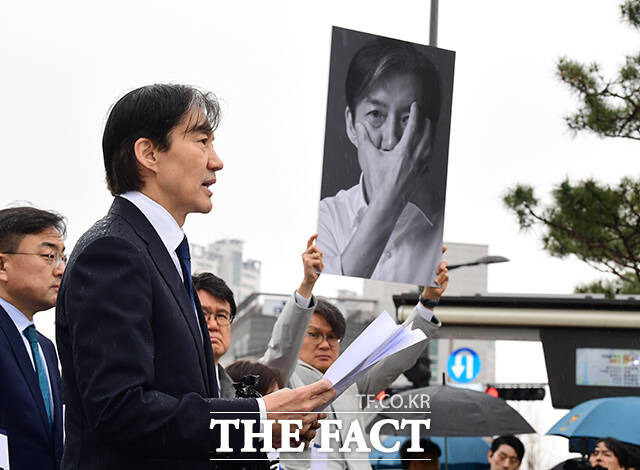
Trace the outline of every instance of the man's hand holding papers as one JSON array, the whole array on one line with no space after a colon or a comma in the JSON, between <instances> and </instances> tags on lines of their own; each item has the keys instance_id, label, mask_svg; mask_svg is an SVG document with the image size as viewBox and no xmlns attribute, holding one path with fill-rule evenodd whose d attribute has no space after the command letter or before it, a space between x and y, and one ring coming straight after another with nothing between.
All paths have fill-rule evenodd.
<instances>
[{"instance_id":1,"label":"man's hand holding papers","mask_svg":"<svg viewBox=\"0 0 640 470\"><path fill-rule=\"evenodd\" d=\"M315 430L318 426L318 419L324 419L324 414L311 413L307 411L323 408L335 398L335 393L331 388L331 384L324 379L315 383L294 389L285 388L263 397L267 412L267 419L272 420L301 420L302 424L299 441L307 445L315 435ZM282 444L281 437L281 426L277 421L272 425L273 442L277 448Z\"/></svg>"}]
</instances>

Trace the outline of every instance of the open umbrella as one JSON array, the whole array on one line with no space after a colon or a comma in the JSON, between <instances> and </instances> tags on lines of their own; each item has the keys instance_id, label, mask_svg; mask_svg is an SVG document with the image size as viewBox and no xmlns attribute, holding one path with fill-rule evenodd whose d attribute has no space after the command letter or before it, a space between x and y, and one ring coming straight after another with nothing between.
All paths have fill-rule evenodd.
<instances>
[{"instance_id":1,"label":"open umbrella","mask_svg":"<svg viewBox=\"0 0 640 470\"><path fill-rule=\"evenodd\" d=\"M635 396L615 397L590 400L575 406L546 433L549 435L557 435L572 438L598 438L611 437L630 444L640 445L640 397Z\"/></svg>"},{"instance_id":2,"label":"open umbrella","mask_svg":"<svg viewBox=\"0 0 640 470\"><path fill-rule=\"evenodd\" d=\"M373 408L379 410L370 420L367 426L368 432L374 422L384 419L431 419L431 428L426 434L446 437L491 436L502 434L513 434L536 433L522 416L502 399L493 397L483 392L444 385L436 385L407 391L387 399ZM409 435L410 429L406 428L394 432L395 435Z\"/></svg>"},{"instance_id":3,"label":"open umbrella","mask_svg":"<svg viewBox=\"0 0 640 470\"><path fill-rule=\"evenodd\" d=\"M585 457L578 458L571 458L559 463L549 470L592 470L593 468Z\"/></svg>"},{"instance_id":4,"label":"open umbrella","mask_svg":"<svg viewBox=\"0 0 640 470\"><path fill-rule=\"evenodd\" d=\"M535 431L518 412L511 407L503 399L493 397L485 393L446 385L436 385L407 391L388 398L371 409L380 411L372 415L367 425L367 431L371 431L372 424L383 419L430 419L430 429L422 433L427 437L431 435L449 437L490 436L501 434L514 434L535 433ZM448 468L448 444L445 438L444 448L445 468ZM409 427L392 432L396 435L410 435ZM382 427L382 433L388 428Z\"/></svg>"},{"instance_id":5,"label":"open umbrella","mask_svg":"<svg viewBox=\"0 0 640 470\"><path fill-rule=\"evenodd\" d=\"M472 468L490 468L487 459L487 454L490 449L490 443L479 437L454 437L447 438L448 452L448 464L450 470L460 470ZM371 464L374 469L381 469L402 468L399 451L391 453L385 453L375 450L370 453L370 458ZM389 436L383 441L384 447L390 447L396 442L403 443L410 438L403 436ZM444 437L430 437L428 438L444 450Z\"/></svg>"}]
</instances>

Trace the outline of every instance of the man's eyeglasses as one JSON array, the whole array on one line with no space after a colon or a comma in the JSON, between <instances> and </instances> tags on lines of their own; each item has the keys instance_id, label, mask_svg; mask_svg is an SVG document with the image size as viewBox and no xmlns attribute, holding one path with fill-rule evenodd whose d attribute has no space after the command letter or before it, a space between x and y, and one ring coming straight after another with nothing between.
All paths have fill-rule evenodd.
<instances>
[{"instance_id":1,"label":"man's eyeglasses","mask_svg":"<svg viewBox=\"0 0 640 470\"><path fill-rule=\"evenodd\" d=\"M49 265L51 265L56 269L59 267L61 262L67 264L68 259L67 255L64 255L57 251L46 254L35 253L17 252L3 252L3 254L9 254L28 255L39 256L45 259Z\"/></svg>"},{"instance_id":2,"label":"man's eyeglasses","mask_svg":"<svg viewBox=\"0 0 640 470\"><path fill-rule=\"evenodd\" d=\"M219 327L220 326L228 326L232 323L232 318L228 315L224 313L219 313L215 314L204 312L206 321L208 322L212 319L216 319L215 320Z\"/></svg>"},{"instance_id":3,"label":"man's eyeglasses","mask_svg":"<svg viewBox=\"0 0 640 470\"><path fill-rule=\"evenodd\" d=\"M324 335L318 332L312 331L307 331L306 336L308 337L312 344L317 345L322 343L326 339L327 343L332 347L336 346L341 342L341 338L338 337L332 334Z\"/></svg>"}]
</instances>

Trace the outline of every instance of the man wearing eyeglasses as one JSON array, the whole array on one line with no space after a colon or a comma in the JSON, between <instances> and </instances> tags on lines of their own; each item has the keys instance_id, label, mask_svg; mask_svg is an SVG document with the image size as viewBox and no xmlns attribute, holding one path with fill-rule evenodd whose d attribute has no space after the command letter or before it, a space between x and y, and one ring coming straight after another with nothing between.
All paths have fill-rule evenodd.
<instances>
[{"instance_id":1,"label":"man wearing eyeglasses","mask_svg":"<svg viewBox=\"0 0 640 470\"><path fill-rule=\"evenodd\" d=\"M346 332L346 321L339 309L325 300L317 299L316 307L296 312L289 307L293 298L279 316L274 326L267 351L260 361L272 367L280 366L285 384L290 387L297 387L317 381L338 358L341 342ZM421 342L379 362L371 370L339 396L325 410L329 419L341 420L340 438L344 443L351 421L359 420L363 430L365 425L362 409L366 402L365 396L375 396L390 385L404 371L412 367L426 346L426 342ZM303 454L281 453L281 465L286 469L304 469L313 467L314 463L329 470L346 469L371 469L367 453L357 452L352 441L351 452L333 452L328 455L315 455L312 450L306 450ZM447 286L449 279L446 262L442 262L436 272L435 287L424 287L417 304L408 321L413 321L413 328L420 328L429 339L441 324L432 311ZM310 239L303 257L314 262L305 265L305 279L312 287L324 267L322 250L313 243L317 235ZM311 291L302 288L297 290L297 295L301 294L311 302ZM305 300L296 298L296 303Z\"/></svg>"},{"instance_id":2,"label":"man wearing eyeglasses","mask_svg":"<svg viewBox=\"0 0 640 470\"><path fill-rule=\"evenodd\" d=\"M220 358L226 353L230 345L231 325L236 312L236 305L233 293L223 280L211 273L205 272L193 276L193 286L197 293L205 317L214 359L216 378L221 398L235 398L235 391L232 380L219 363Z\"/></svg>"},{"instance_id":3,"label":"man wearing eyeglasses","mask_svg":"<svg viewBox=\"0 0 640 470\"><path fill-rule=\"evenodd\" d=\"M490 466L490 470L516 470L520 468L525 451L524 445L518 438L513 435L503 435L496 438L492 441L491 447L488 453L488 459Z\"/></svg>"},{"instance_id":4,"label":"man wearing eyeglasses","mask_svg":"<svg viewBox=\"0 0 640 470\"><path fill-rule=\"evenodd\" d=\"M16 207L0 210L0 432L7 437L9 461L11 469L59 469L63 444L62 421L62 407L57 355L53 343L34 328L34 313L52 308L55 304L61 279L66 263L63 238L67 229L61 215L31 207Z\"/></svg>"}]
</instances>

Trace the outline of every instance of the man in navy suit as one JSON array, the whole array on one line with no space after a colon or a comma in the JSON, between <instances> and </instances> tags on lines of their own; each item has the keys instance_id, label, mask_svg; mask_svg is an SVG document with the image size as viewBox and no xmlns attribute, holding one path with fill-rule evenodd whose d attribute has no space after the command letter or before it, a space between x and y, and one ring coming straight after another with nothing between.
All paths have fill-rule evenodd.
<instances>
[{"instance_id":1,"label":"man in navy suit","mask_svg":"<svg viewBox=\"0 0 640 470\"><path fill-rule=\"evenodd\" d=\"M221 443L221 426L210 426L211 419L301 419L304 425L301 436L306 442L314 436L318 414L308 413L336 396L327 380L294 390L282 390L261 399L220 399L207 327L198 298L192 287L188 243L182 227L189 212L208 213L212 208L210 188L223 165L212 144L220 111L215 96L181 85L153 85L130 91L111 108L103 136L103 153L108 187L115 198L108 214L85 233L74 248L62 282L56 310L56 336L62 365L66 412L66 438L62 469L208 469ZM229 430L231 447L238 450L243 444L243 428ZM263 423L274 430L276 444L281 431L279 424Z\"/></svg>"},{"instance_id":2,"label":"man in navy suit","mask_svg":"<svg viewBox=\"0 0 640 470\"><path fill-rule=\"evenodd\" d=\"M64 221L60 215L30 207L14 207L0 211L0 427L7 436L10 468L15 469L34 469L51 470L59 468L62 455L63 440L62 425L62 409L57 355L53 343L35 329L33 318L35 313L52 308L55 304L66 260L63 239L66 229Z\"/></svg>"}]
</instances>

